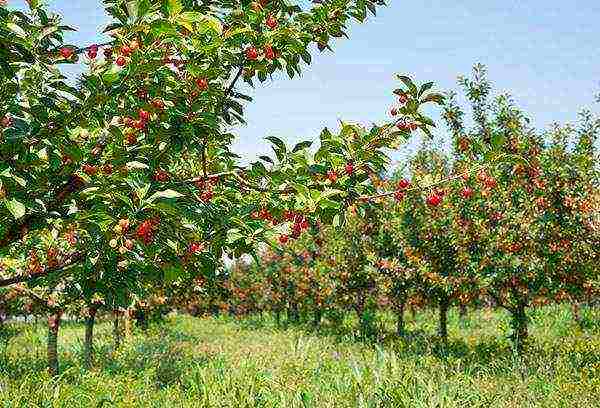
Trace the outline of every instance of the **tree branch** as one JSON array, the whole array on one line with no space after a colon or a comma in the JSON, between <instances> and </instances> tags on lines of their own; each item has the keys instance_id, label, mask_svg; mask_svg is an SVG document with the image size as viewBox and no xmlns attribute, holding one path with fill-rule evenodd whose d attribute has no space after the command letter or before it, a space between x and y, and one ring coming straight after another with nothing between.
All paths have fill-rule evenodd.
<instances>
[{"instance_id":1,"label":"tree branch","mask_svg":"<svg viewBox=\"0 0 600 408\"><path fill-rule=\"evenodd\" d=\"M84 256L83 252L77 251L67 256L62 264L58 266L54 267L48 267L43 271L31 274L25 274L14 276L15 277L0 280L0 287L4 287L20 283L27 282L39 278L47 276L53 273L60 272L72 266L81 260L82 260Z\"/></svg>"}]
</instances>

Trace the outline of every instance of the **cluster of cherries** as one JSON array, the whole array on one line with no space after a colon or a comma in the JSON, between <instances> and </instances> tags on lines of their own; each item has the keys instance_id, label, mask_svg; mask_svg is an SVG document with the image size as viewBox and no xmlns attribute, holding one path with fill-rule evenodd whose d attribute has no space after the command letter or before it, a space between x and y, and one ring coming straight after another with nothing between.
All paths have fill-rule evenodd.
<instances>
[{"instance_id":1,"label":"cluster of cherries","mask_svg":"<svg viewBox=\"0 0 600 408\"><path fill-rule=\"evenodd\" d=\"M245 52L246 58L251 61L254 61L258 59L260 54L258 49L252 45L251 47L247 48ZM265 45L263 49L263 53L265 58L269 60L273 60L277 58L277 53L271 45Z\"/></svg>"},{"instance_id":2,"label":"cluster of cherries","mask_svg":"<svg viewBox=\"0 0 600 408\"><path fill-rule=\"evenodd\" d=\"M201 179L195 182L196 187L201 191L200 196L200 200L204 202L209 202L213 198L214 194L214 187L218 185L219 180L219 176L212 176L205 179Z\"/></svg>"},{"instance_id":3,"label":"cluster of cherries","mask_svg":"<svg viewBox=\"0 0 600 408\"><path fill-rule=\"evenodd\" d=\"M144 221L140 224L136 230L136 237L147 245L151 244L154 238L157 228L161 221L157 218L152 218L154 219L149 219Z\"/></svg>"},{"instance_id":4,"label":"cluster of cherries","mask_svg":"<svg viewBox=\"0 0 600 408\"><path fill-rule=\"evenodd\" d=\"M409 132L415 131L418 127L417 123L410 121L408 121L404 118L400 118L396 123L396 127L400 130L404 131ZM401 106L405 105L408 102L409 96L404 93L398 94L398 101ZM394 107L390 110L390 114L394 117L398 115L398 109Z\"/></svg>"}]
</instances>

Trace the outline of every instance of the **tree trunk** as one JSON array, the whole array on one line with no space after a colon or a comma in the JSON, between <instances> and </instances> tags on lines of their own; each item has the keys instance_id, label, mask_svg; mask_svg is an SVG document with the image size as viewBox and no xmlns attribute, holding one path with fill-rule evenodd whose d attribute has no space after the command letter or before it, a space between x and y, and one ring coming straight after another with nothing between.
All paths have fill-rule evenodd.
<instances>
[{"instance_id":1,"label":"tree trunk","mask_svg":"<svg viewBox=\"0 0 600 408\"><path fill-rule=\"evenodd\" d=\"M127 309L124 314L124 334L126 339L130 339L132 331L131 326L131 314L129 309Z\"/></svg>"},{"instance_id":2,"label":"tree trunk","mask_svg":"<svg viewBox=\"0 0 600 408\"><path fill-rule=\"evenodd\" d=\"M465 304L461 303L459 307L459 315L461 320L464 320L467 316L467 311L468 313L467 307Z\"/></svg>"},{"instance_id":3,"label":"tree trunk","mask_svg":"<svg viewBox=\"0 0 600 408\"><path fill-rule=\"evenodd\" d=\"M314 311L314 316L313 323L314 327L319 327L321 323L323 313L322 309L318 308Z\"/></svg>"},{"instance_id":4,"label":"tree trunk","mask_svg":"<svg viewBox=\"0 0 600 408\"><path fill-rule=\"evenodd\" d=\"M516 351L520 356L524 353L527 341L528 335L528 320L525 309L526 306L524 302L519 302L513 311L512 316L512 324L513 332L512 336Z\"/></svg>"},{"instance_id":5,"label":"tree trunk","mask_svg":"<svg viewBox=\"0 0 600 408\"><path fill-rule=\"evenodd\" d=\"M297 303L293 303L289 305L288 310L288 320L298 324L299 321L299 312Z\"/></svg>"},{"instance_id":6,"label":"tree trunk","mask_svg":"<svg viewBox=\"0 0 600 408\"><path fill-rule=\"evenodd\" d=\"M97 312L97 308L91 307L86 318L85 323L85 329L84 352L84 365L86 369L90 369L92 365L93 361L93 332L95 321L95 317Z\"/></svg>"},{"instance_id":7,"label":"tree trunk","mask_svg":"<svg viewBox=\"0 0 600 408\"><path fill-rule=\"evenodd\" d=\"M61 312L56 312L48 316L48 332L47 347L48 369L50 376L57 376L59 372L58 356L57 351L57 343L61 317Z\"/></svg>"},{"instance_id":8,"label":"tree trunk","mask_svg":"<svg viewBox=\"0 0 600 408\"><path fill-rule=\"evenodd\" d=\"M581 329L582 326L582 321L580 311L580 304L579 302L575 302L571 304L573 317L576 322Z\"/></svg>"},{"instance_id":9,"label":"tree trunk","mask_svg":"<svg viewBox=\"0 0 600 408\"><path fill-rule=\"evenodd\" d=\"M439 306L439 321L438 334L441 339L446 344L448 336L447 327L447 315L449 303L448 298L444 297L440 299Z\"/></svg>"},{"instance_id":10,"label":"tree trunk","mask_svg":"<svg viewBox=\"0 0 600 408\"><path fill-rule=\"evenodd\" d=\"M113 312L113 331L114 349L116 350L120 347L121 343L121 331L119 325L119 316L117 312Z\"/></svg>"},{"instance_id":11,"label":"tree trunk","mask_svg":"<svg viewBox=\"0 0 600 408\"><path fill-rule=\"evenodd\" d=\"M396 331L398 336L403 337L405 336L405 327L404 316L405 302L401 302L397 307L396 315L397 319L397 324Z\"/></svg>"}]
</instances>

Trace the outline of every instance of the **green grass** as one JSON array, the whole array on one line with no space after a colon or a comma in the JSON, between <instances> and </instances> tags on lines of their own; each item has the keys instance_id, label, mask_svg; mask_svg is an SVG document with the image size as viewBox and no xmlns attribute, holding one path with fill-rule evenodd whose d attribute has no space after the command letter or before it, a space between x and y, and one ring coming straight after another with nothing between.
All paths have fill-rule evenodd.
<instances>
[{"instance_id":1,"label":"green grass","mask_svg":"<svg viewBox=\"0 0 600 408\"><path fill-rule=\"evenodd\" d=\"M573 322L567 307L549 307L535 312L530 333L535 340L525 361L519 362L504 336L508 321L504 313L484 310L470 313L466 321L461 322L454 310L449 317L450 342L445 347L434 338L435 313L418 313L416 322L408 316L409 339L401 340L392 335L393 321L391 316L382 317L383 334L377 340L361 341L352 331L353 321L346 321L343 327L325 327L319 334L304 326L291 326L285 329L276 329L272 320L257 317L237 320L231 318L199 319L186 316L173 316L166 324L151 327L146 334L136 331L117 353L113 354L110 322L97 325L95 368L87 373L82 367L83 325L64 322L59 339L61 375L53 380L45 372L45 326L29 324L13 324L18 333L0 352L0 407L19 407L255 407L600 407L600 326L600 311L584 311L587 327L583 331Z\"/></svg>"}]
</instances>

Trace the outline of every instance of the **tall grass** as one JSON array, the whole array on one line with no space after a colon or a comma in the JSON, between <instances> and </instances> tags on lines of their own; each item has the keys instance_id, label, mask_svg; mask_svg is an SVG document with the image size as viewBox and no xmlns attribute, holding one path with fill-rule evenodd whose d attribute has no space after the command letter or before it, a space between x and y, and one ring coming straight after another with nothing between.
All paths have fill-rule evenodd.
<instances>
[{"instance_id":1,"label":"tall grass","mask_svg":"<svg viewBox=\"0 0 600 408\"><path fill-rule=\"evenodd\" d=\"M504 334L509 323L503 312L484 310L470 313L464 321L452 310L449 316L449 342L443 345L435 337L436 314L427 312L407 318L408 337L400 339L393 335L394 321L392 316L381 316L379 338L363 340L352 330L356 322L349 320L338 326L325 325L318 332L308 325L293 325L278 330L272 317L236 319L226 317L202 319L175 315L163 324L154 326L145 333L137 331L114 353L111 322L100 322L95 331L95 361L91 372L83 369L83 324L64 322L59 338L60 375L53 379L46 374L45 345L47 329L41 325L14 323L8 328L16 333L0 351L0 402L6 407L314 407L600 407L600 326L600 313L590 309L583 312L584 330L574 323L567 307L550 307L535 311L531 330L533 342L523 362L517 358Z\"/></svg>"}]
</instances>

